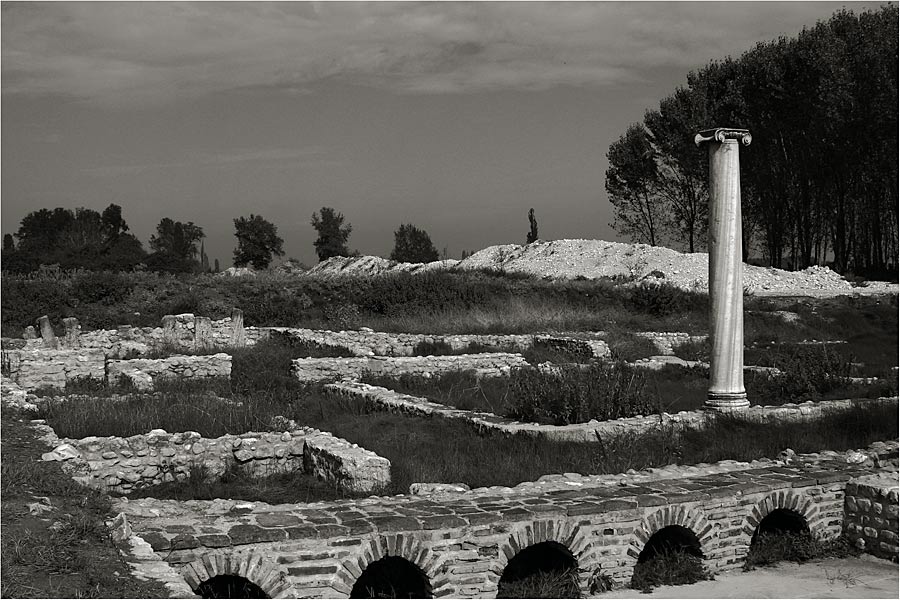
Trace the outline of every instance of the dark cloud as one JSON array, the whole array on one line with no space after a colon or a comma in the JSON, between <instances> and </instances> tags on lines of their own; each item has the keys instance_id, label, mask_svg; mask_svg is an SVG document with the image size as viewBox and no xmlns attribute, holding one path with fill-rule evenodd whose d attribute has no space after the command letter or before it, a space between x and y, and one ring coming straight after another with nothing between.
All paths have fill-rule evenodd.
<instances>
[{"instance_id":1,"label":"dark cloud","mask_svg":"<svg viewBox=\"0 0 900 600\"><path fill-rule=\"evenodd\" d=\"M132 2L118 3L4 3L2 7L3 94L56 94L109 104L156 103L231 89L268 87L302 92L311 83L335 78L352 83L371 85L406 93L463 92L497 89L543 89L557 85L607 86L641 79L646 69L667 66L688 69L730 53L736 53L773 34L773 22L789 34L840 7L837 3L776 2L550 3L533 2L341 3L182 3Z\"/></svg>"}]
</instances>

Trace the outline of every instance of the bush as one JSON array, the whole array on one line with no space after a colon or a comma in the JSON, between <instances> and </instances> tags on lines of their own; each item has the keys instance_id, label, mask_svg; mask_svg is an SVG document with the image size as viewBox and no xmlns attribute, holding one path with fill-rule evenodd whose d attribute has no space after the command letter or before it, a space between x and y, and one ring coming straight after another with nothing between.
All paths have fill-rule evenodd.
<instances>
[{"instance_id":1,"label":"bush","mask_svg":"<svg viewBox=\"0 0 900 600\"><path fill-rule=\"evenodd\" d=\"M655 412L654 404L644 392L646 380L644 372L618 362L610 365L592 363L586 369L576 365L558 365L558 373L547 373L534 369L514 369L510 375L507 416L524 421L549 422L558 425L586 422L592 419L607 420Z\"/></svg>"},{"instance_id":2,"label":"bush","mask_svg":"<svg viewBox=\"0 0 900 600\"><path fill-rule=\"evenodd\" d=\"M134 287L130 279L121 273L111 272L87 272L79 274L72 280L70 294L81 303L99 303L105 306L112 306L125 300L132 292Z\"/></svg>"},{"instance_id":3,"label":"bush","mask_svg":"<svg viewBox=\"0 0 900 600\"><path fill-rule=\"evenodd\" d=\"M429 342L422 340L413 347L413 356L429 356L450 355L454 354L454 351L450 344L443 340L438 340L433 342Z\"/></svg>"},{"instance_id":4,"label":"bush","mask_svg":"<svg viewBox=\"0 0 900 600\"><path fill-rule=\"evenodd\" d=\"M656 284L644 283L631 288L631 293L627 304L635 310L656 316L665 316L680 313L685 313L700 310L705 310L708 305L708 296L704 294L689 292L668 283Z\"/></svg>"},{"instance_id":5,"label":"bush","mask_svg":"<svg viewBox=\"0 0 900 600\"><path fill-rule=\"evenodd\" d=\"M633 362L637 360L659 354L659 351L654 343L650 339L630 333L617 333L608 337L607 341L612 357L617 360L624 361Z\"/></svg>"},{"instance_id":6,"label":"bush","mask_svg":"<svg viewBox=\"0 0 900 600\"><path fill-rule=\"evenodd\" d=\"M682 551L673 550L669 551L663 551L649 559L639 563L635 566L630 587L648 593L655 587L666 585L687 585L714 578L704 566L701 558Z\"/></svg>"},{"instance_id":7,"label":"bush","mask_svg":"<svg viewBox=\"0 0 900 600\"><path fill-rule=\"evenodd\" d=\"M852 365L826 344L819 345L804 345L776 346L770 352L767 365L781 370L780 374L752 372L747 379L748 391L754 397L759 398L765 402L774 401L778 403L818 400L825 394L845 384L845 378L852 374Z\"/></svg>"},{"instance_id":8,"label":"bush","mask_svg":"<svg viewBox=\"0 0 900 600\"><path fill-rule=\"evenodd\" d=\"M851 556L857 556L861 553L847 538L841 537L831 541L816 540L809 532L783 532L781 533L763 533L753 541L743 567L744 571L752 570L758 566L767 566L783 561L788 561L801 563L824 558L845 558Z\"/></svg>"}]
</instances>

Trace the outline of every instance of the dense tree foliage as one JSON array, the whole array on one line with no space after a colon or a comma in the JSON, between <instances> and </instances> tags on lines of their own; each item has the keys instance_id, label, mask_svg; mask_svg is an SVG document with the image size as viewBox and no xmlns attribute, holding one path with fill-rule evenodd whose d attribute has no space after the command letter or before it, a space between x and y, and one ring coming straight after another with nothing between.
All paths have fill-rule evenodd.
<instances>
[{"instance_id":1,"label":"dense tree foliage","mask_svg":"<svg viewBox=\"0 0 900 600\"><path fill-rule=\"evenodd\" d=\"M615 229L621 233L652 244L677 243L692 251L701 244L706 223L708 166L706 152L692 145L694 133L716 125L750 129L754 144L740 151L745 248L756 247L771 266L797 269L831 260L838 271L880 275L896 269L898 246L898 123L897 119L898 9L895 4L858 14L841 9L827 21L801 31L797 37L763 42L737 59L720 60L688 75L686 85L661 101L658 109L647 112L642 124L634 124L610 147L606 186L616 214Z\"/></svg>"},{"instance_id":2,"label":"dense tree foliage","mask_svg":"<svg viewBox=\"0 0 900 600\"><path fill-rule=\"evenodd\" d=\"M316 253L320 261L336 256L350 256L347 244L352 228L349 223L344 226L344 215L329 207L322 207L319 213L312 214L311 226L318 232L318 236L314 243Z\"/></svg>"},{"instance_id":3,"label":"dense tree foliage","mask_svg":"<svg viewBox=\"0 0 900 600\"><path fill-rule=\"evenodd\" d=\"M26 272L38 269L41 264L50 265L55 264L64 269L82 268L104 270L117 270L130 269L145 260L146 254L138 240L128 232L129 228L122 216L122 208L112 203L101 213L90 209L80 208L73 210L61 208L33 211L24 217L16 234L17 244L11 235L4 236L3 257L3 269L14 272Z\"/></svg>"},{"instance_id":4,"label":"dense tree foliage","mask_svg":"<svg viewBox=\"0 0 900 600\"><path fill-rule=\"evenodd\" d=\"M259 215L251 214L249 218L242 217L234 219L235 233L239 244L234 251L234 265L240 267L250 264L256 269L265 269L271 263L273 256L284 257L283 244L283 239L278 236L276 226Z\"/></svg>"},{"instance_id":5,"label":"dense tree foliage","mask_svg":"<svg viewBox=\"0 0 900 600\"><path fill-rule=\"evenodd\" d=\"M538 237L538 228L537 221L535 215L534 209L532 207L529 211L528 216L530 226L529 231L526 237L526 245L537 241Z\"/></svg>"},{"instance_id":6,"label":"dense tree foliage","mask_svg":"<svg viewBox=\"0 0 900 600\"><path fill-rule=\"evenodd\" d=\"M402 262L419 263L430 262L438 260L439 254L430 237L425 231L410 224L402 224L395 232L395 244L390 256L391 260Z\"/></svg>"},{"instance_id":7,"label":"dense tree foliage","mask_svg":"<svg viewBox=\"0 0 900 600\"><path fill-rule=\"evenodd\" d=\"M169 272L191 272L199 270L200 264L197 259L199 252L198 245L204 236L203 229L192 222L183 223L164 217L157 226L157 233L150 237L150 246L153 252L147 259L147 267L153 270Z\"/></svg>"}]
</instances>

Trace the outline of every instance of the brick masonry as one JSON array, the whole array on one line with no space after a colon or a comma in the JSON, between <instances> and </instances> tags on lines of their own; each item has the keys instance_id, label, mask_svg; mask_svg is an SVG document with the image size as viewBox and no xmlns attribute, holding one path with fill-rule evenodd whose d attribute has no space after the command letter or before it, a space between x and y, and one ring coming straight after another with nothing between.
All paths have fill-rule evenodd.
<instances>
[{"instance_id":1,"label":"brick masonry","mask_svg":"<svg viewBox=\"0 0 900 600\"><path fill-rule=\"evenodd\" d=\"M271 505L225 501L179 503L145 499L117 504L120 520L183 576L190 587L217 574L242 574L275 597L346 597L363 570L383 556L399 556L411 562L425 575L435 597L493 597L506 564L522 549L547 540L564 545L577 560L582 592L587 594L592 575L608 575L619 586L628 582L641 550L652 535L670 524L685 527L697 535L706 565L713 573L741 566L756 527L773 510L783 508L802 515L814 534L825 539L839 536L844 522L845 490L849 481L871 473L870 467L848 464L845 459L797 456L790 465L730 470L700 477L684 470L683 477L632 481L626 476L616 485L574 487L561 484L538 494L506 488L485 488L433 498L408 496L298 505ZM891 445L894 460L898 445Z\"/></svg>"}]
</instances>

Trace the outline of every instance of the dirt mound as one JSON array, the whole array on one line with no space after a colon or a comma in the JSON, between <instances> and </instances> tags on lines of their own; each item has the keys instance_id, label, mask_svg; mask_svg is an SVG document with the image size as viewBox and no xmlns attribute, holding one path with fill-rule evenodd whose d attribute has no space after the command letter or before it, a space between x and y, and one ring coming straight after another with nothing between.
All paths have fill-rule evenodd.
<instances>
[{"instance_id":1,"label":"dirt mound","mask_svg":"<svg viewBox=\"0 0 900 600\"><path fill-rule=\"evenodd\" d=\"M516 274L525 274L548 279L611 278L620 280L624 283L648 280L668 283L684 289L702 291L708 290L708 253L681 253L665 247L581 239L563 239L545 242L541 241L523 246L513 244L492 246L475 253L461 261L449 260L426 263L401 263L373 256L331 258L312 268L307 274L314 276L371 276L394 272L420 272L432 270L485 270ZM791 295L832 295L844 293L897 293L897 284L872 283L865 287L855 287L838 274L826 267L814 266L801 271L791 272L778 269L744 265L743 283L745 289L754 294Z\"/></svg>"},{"instance_id":2,"label":"dirt mound","mask_svg":"<svg viewBox=\"0 0 900 600\"><path fill-rule=\"evenodd\" d=\"M340 276L372 276L395 272L409 272L413 273L434 270L450 269L460 261L452 260L436 261L428 263L402 263L374 256L359 256L357 257L333 257L319 263L306 273L311 276L329 277Z\"/></svg>"}]
</instances>

